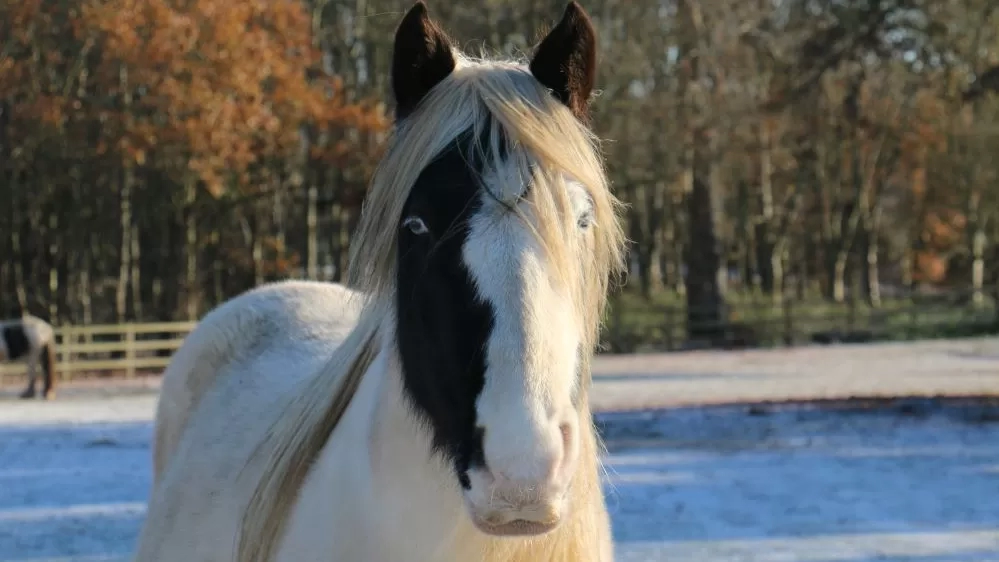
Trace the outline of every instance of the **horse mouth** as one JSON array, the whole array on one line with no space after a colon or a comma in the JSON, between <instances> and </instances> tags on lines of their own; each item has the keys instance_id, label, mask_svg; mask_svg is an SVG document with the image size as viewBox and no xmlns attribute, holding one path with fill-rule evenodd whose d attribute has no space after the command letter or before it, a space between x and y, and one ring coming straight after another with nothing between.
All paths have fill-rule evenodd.
<instances>
[{"instance_id":1,"label":"horse mouth","mask_svg":"<svg viewBox=\"0 0 999 562\"><path fill-rule=\"evenodd\" d=\"M476 527L481 531L489 535L501 537L530 536L538 536L549 532L555 529L559 523L559 518L551 518L545 521L534 521L523 519L514 519L499 523L491 522L481 518L475 517L473 521Z\"/></svg>"}]
</instances>

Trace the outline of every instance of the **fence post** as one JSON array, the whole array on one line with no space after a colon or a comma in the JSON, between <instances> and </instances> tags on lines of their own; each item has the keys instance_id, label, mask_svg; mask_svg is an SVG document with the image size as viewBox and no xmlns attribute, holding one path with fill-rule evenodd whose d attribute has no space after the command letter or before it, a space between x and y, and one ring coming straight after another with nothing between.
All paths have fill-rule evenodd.
<instances>
[{"instance_id":1,"label":"fence post","mask_svg":"<svg viewBox=\"0 0 999 562\"><path fill-rule=\"evenodd\" d=\"M125 351L126 361L126 378L135 378L135 361L136 357L135 342L136 338L135 327L133 323L129 323L126 327L126 347Z\"/></svg>"}]
</instances>

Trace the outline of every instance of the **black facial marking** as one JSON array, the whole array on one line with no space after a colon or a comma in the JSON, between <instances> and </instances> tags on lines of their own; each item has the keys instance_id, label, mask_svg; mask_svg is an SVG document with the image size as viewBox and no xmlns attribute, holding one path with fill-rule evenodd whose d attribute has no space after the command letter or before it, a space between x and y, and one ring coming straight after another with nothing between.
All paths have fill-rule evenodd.
<instances>
[{"instance_id":1,"label":"black facial marking","mask_svg":"<svg viewBox=\"0 0 999 562\"><path fill-rule=\"evenodd\" d=\"M22 325L11 325L3 327L0 331L0 337L2 337L6 346L7 354L7 358L12 361L17 360L25 356L30 348L30 343Z\"/></svg>"},{"instance_id":2,"label":"black facial marking","mask_svg":"<svg viewBox=\"0 0 999 562\"><path fill-rule=\"evenodd\" d=\"M480 299L461 255L469 233L469 220L481 207L484 192L481 177L488 161L481 152L474 149L473 136L469 131L443 151L418 177L403 210L398 246L397 341L403 369L405 390L416 410L431 426L435 451L452 461L461 485L467 488L469 484L466 473L469 468L484 465L481 429L477 428L475 402L484 385L485 347L494 322L492 305ZM410 218L419 218L428 232L414 233Z\"/></svg>"}]
</instances>

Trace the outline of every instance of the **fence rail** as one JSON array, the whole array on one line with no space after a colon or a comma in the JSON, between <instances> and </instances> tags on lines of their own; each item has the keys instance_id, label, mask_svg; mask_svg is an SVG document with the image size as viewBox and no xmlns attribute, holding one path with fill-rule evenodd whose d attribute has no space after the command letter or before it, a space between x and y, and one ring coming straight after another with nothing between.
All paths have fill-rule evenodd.
<instances>
[{"instance_id":1,"label":"fence rail","mask_svg":"<svg viewBox=\"0 0 999 562\"><path fill-rule=\"evenodd\" d=\"M80 375L95 374L119 374L132 378L140 371L159 371L166 367L172 354L181 344L186 336L195 326L196 322L160 322L156 323L133 323L113 325L60 326L56 328L57 354L57 376L64 380ZM26 365L22 362L0 363L0 377L20 376L26 374Z\"/></svg>"}]
</instances>

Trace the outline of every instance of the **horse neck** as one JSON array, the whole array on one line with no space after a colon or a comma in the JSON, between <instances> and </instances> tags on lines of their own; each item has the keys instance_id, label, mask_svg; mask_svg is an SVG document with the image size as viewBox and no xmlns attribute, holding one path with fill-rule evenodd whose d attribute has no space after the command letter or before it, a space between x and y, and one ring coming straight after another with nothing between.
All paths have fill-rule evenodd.
<instances>
[{"instance_id":1,"label":"horse neck","mask_svg":"<svg viewBox=\"0 0 999 562\"><path fill-rule=\"evenodd\" d=\"M397 534L401 532L406 538L397 541L407 549L399 553L399 559L436 561L482 559L462 556L456 553L481 551L481 546L469 543L482 542L477 535L460 531L461 521L466 518L458 485L450 466L431 454L431 436L425 423L416 416L404 392L403 374L394 336L394 323L390 316L379 330L380 337L379 350L367 372L358 396L365 404L363 415L366 421L361 438L366 445L366 471L370 476L370 505L379 515L377 524L381 529L370 530L374 535Z\"/></svg>"}]
</instances>

